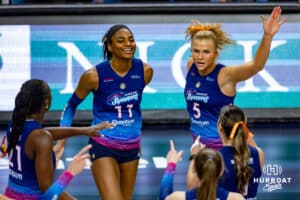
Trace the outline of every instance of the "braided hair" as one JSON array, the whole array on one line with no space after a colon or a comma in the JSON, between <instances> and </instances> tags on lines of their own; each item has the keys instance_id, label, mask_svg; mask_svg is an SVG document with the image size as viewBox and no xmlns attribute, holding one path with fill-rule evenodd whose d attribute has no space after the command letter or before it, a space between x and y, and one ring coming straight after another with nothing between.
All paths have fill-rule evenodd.
<instances>
[{"instance_id":1,"label":"braided hair","mask_svg":"<svg viewBox=\"0 0 300 200\"><path fill-rule=\"evenodd\" d=\"M8 145L7 152L8 152L15 147L23 130L25 121L27 116L31 114L37 113L41 111L44 101L49 98L50 89L47 83L42 80L32 79L25 82L16 96L15 101L15 107L12 114L12 118L11 122L12 122L11 132L8 139Z\"/></svg>"}]
</instances>

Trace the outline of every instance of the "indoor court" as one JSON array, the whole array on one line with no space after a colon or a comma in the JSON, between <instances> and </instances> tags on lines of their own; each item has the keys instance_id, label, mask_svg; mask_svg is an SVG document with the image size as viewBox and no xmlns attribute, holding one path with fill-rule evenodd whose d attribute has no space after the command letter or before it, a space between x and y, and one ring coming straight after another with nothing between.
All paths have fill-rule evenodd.
<instances>
[{"instance_id":1,"label":"indoor court","mask_svg":"<svg viewBox=\"0 0 300 200\"><path fill-rule=\"evenodd\" d=\"M297 199L300 194L300 135L300 126L291 124L261 124L248 126L255 135L255 139L258 145L264 150L266 160L265 165L270 167L270 171L264 173L259 188L257 199L270 200L278 199L293 200ZM189 150L191 143L191 137L189 134L187 126L173 125L154 125L147 125L144 129L142 139L142 153L135 188L133 200L156 200L159 190L160 181L164 171L165 160L164 159L169 149L169 140L173 139L176 149L183 150L183 160L178 164L174 178L174 190L185 190L185 178L188 165ZM86 169L73 179L67 190L80 200L95 200L99 199L96 187L90 170ZM87 138L79 137L69 138L62 161L67 166L70 159L76 152L87 143ZM0 192L2 192L7 180L8 170L7 160L0 158ZM281 183L271 184L266 184L267 178L274 178ZM62 170L58 170L57 174L61 173ZM2 128L1 135L5 132Z\"/></svg>"}]
</instances>

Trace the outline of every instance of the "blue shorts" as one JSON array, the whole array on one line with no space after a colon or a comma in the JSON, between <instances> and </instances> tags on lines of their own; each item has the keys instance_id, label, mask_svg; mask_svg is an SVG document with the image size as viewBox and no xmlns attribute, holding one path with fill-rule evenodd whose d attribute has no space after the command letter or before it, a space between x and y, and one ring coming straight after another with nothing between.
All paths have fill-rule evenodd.
<instances>
[{"instance_id":1,"label":"blue shorts","mask_svg":"<svg viewBox=\"0 0 300 200\"><path fill-rule=\"evenodd\" d=\"M91 156L90 160L93 161L99 158L105 157L109 157L113 158L120 164L128 162L135 160L138 160L140 157L140 151L138 147L138 149L130 150L118 150L109 148L98 143L92 139L90 137L89 142L89 144L92 144L92 148L89 151L89 152Z\"/></svg>"}]
</instances>

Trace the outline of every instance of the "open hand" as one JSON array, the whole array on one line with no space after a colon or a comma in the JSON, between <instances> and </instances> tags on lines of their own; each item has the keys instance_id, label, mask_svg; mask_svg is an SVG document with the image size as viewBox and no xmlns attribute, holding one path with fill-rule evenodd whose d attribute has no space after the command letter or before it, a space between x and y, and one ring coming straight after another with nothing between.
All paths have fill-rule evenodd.
<instances>
[{"instance_id":1,"label":"open hand","mask_svg":"<svg viewBox=\"0 0 300 200\"><path fill-rule=\"evenodd\" d=\"M90 144L82 148L74 157L69 166L67 170L74 176L75 176L83 170L86 165L86 159L90 158L90 154L86 152L93 146Z\"/></svg>"},{"instance_id":2,"label":"open hand","mask_svg":"<svg viewBox=\"0 0 300 200\"><path fill-rule=\"evenodd\" d=\"M115 127L115 124L113 123L107 122L109 121L105 121L100 123L99 123L88 128L87 132L86 130L86 135L90 137L98 137L103 135L99 134L99 131L105 129L111 129Z\"/></svg>"},{"instance_id":3,"label":"open hand","mask_svg":"<svg viewBox=\"0 0 300 200\"><path fill-rule=\"evenodd\" d=\"M280 21L281 15L282 10L281 10L280 6L278 6L274 8L268 19L267 19L263 16L261 16L262 21L264 30L264 33L268 35L272 36L279 30L280 26L286 22L287 21L287 17L281 20Z\"/></svg>"}]
</instances>

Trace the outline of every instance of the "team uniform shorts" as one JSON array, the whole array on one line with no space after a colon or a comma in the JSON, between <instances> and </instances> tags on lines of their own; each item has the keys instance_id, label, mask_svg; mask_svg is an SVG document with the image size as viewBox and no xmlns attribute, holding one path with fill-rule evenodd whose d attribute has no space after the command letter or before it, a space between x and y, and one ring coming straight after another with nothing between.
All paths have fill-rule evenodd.
<instances>
[{"instance_id":1,"label":"team uniform shorts","mask_svg":"<svg viewBox=\"0 0 300 200\"><path fill-rule=\"evenodd\" d=\"M119 150L110 148L98 143L94 140L90 138L89 140L89 144L92 144L92 147L89 151L89 152L91 156L91 161L93 161L99 158L106 157L111 157L113 158L120 164L128 162L139 159L140 157L140 149L128 150Z\"/></svg>"}]
</instances>

